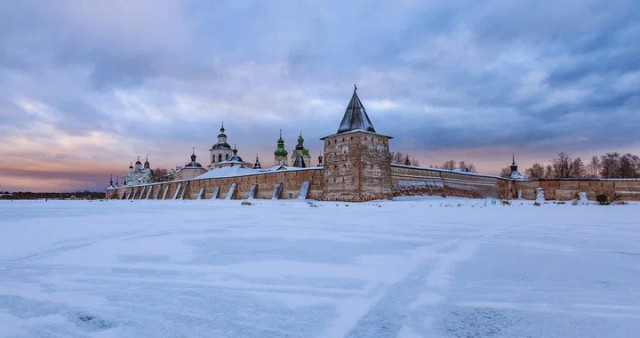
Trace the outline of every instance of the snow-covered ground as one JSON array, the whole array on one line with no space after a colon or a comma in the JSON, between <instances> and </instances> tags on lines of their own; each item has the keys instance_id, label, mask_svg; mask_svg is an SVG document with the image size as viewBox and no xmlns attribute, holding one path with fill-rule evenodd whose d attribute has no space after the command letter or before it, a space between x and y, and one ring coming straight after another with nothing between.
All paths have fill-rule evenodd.
<instances>
[{"instance_id":1,"label":"snow-covered ground","mask_svg":"<svg viewBox=\"0 0 640 338\"><path fill-rule=\"evenodd\" d=\"M395 201L357 204L293 201L252 201L253 205L241 205L241 201L0 201L0 335L32 337L58 336L141 337L164 336L259 337L640 337L640 204L610 206L558 204L533 205L528 200L503 207L499 201L446 198L407 198Z\"/></svg>"}]
</instances>

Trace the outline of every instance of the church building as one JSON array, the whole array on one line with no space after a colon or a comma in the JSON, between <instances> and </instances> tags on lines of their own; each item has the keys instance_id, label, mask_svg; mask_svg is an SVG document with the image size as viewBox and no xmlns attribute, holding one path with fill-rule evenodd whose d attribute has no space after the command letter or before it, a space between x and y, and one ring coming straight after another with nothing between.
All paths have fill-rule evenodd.
<instances>
[{"instance_id":1,"label":"church building","mask_svg":"<svg viewBox=\"0 0 640 338\"><path fill-rule=\"evenodd\" d=\"M267 175L268 180L252 184L254 191L259 184L271 185L271 189L302 185L312 190L316 197L324 200L347 201L362 201L392 198L391 157L389 150L389 141L391 137L377 133L358 95L356 86L345 111L337 132L322 138L324 151L318 157L318 166L312 166L309 149L305 148L302 133L298 137L294 150L290 154L285 148L285 144L281 130L274 153L275 165L263 169L257 155L254 163L245 162L239 154L236 145L232 148L228 141L223 123L217 141L210 149L209 163L206 168L196 161L195 148L191 155L190 162L171 173L171 181L189 180L188 189L194 189L207 180L218 180L222 183L223 178L258 175ZM151 183L151 171L147 160L144 166L138 160L124 178L125 186ZM302 193L302 188L287 188L287 194ZM296 182L278 182L283 177L288 177ZM242 194L248 193L249 187L241 185ZM180 182L175 182L171 189L178 189ZM212 190L204 193L215 195ZM193 199L194 190L188 196ZM158 181L158 185L169 184ZM265 196L264 190L258 190ZM203 191L211 187L207 185Z\"/></svg>"},{"instance_id":2,"label":"church building","mask_svg":"<svg viewBox=\"0 0 640 338\"><path fill-rule=\"evenodd\" d=\"M292 153L291 158L294 167L309 167L311 166L309 150L304 147L304 140L301 134L300 134L297 140L297 143Z\"/></svg>"},{"instance_id":3,"label":"church building","mask_svg":"<svg viewBox=\"0 0 640 338\"><path fill-rule=\"evenodd\" d=\"M135 165L131 164L127 173L123 177L123 182L125 186L131 186L149 183L153 182L152 181L152 170L150 169L150 165L147 158L144 164L144 168L140 160L139 155Z\"/></svg>"},{"instance_id":4,"label":"church building","mask_svg":"<svg viewBox=\"0 0 640 338\"><path fill-rule=\"evenodd\" d=\"M284 141L282 137L282 130L280 130L280 136L278 140L277 141L277 149L274 151L275 165L282 166L287 166L288 164L287 157L288 153L285 148L284 143Z\"/></svg>"},{"instance_id":5,"label":"church building","mask_svg":"<svg viewBox=\"0 0 640 338\"><path fill-rule=\"evenodd\" d=\"M238 155L238 151L236 146L234 145L232 152L233 155L228 159L223 161L218 162L215 164L215 168L232 167L236 166L243 167L252 168L253 166L250 162L246 162Z\"/></svg>"},{"instance_id":6,"label":"church building","mask_svg":"<svg viewBox=\"0 0 640 338\"><path fill-rule=\"evenodd\" d=\"M190 157L190 162L186 164L181 168L173 173L172 178L174 180L180 180L193 178L207 172L207 169L203 168L201 164L196 161L195 148L194 148L191 156Z\"/></svg>"},{"instance_id":7,"label":"church building","mask_svg":"<svg viewBox=\"0 0 640 338\"><path fill-rule=\"evenodd\" d=\"M229 160L234 154L233 150L227 141L227 136L225 132L224 124L222 123L218 137L218 142L211 147L210 152L210 164L208 165L208 169L212 169L216 167L218 163Z\"/></svg>"}]
</instances>

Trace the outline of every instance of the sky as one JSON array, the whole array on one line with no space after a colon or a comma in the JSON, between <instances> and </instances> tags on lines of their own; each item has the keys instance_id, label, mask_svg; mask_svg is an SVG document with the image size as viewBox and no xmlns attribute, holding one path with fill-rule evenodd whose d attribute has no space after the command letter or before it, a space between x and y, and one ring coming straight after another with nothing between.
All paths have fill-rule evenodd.
<instances>
[{"instance_id":1,"label":"sky","mask_svg":"<svg viewBox=\"0 0 640 338\"><path fill-rule=\"evenodd\" d=\"M222 120L229 138L246 161L253 162L257 153L263 166L271 165L280 128L290 152L301 132L315 162L323 147L319 138L336 132L355 85L377 132L393 136L390 150L412 154L423 166L438 165L449 159L473 162L481 173L496 174L510 163L513 152L521 168L549 160L561 151L586 159L610 151L640 153L640 1L510 1L148 1L0 1L0 190L47 191L101 190L108 185L109 175L122 176L131 162L148 155L152 168L171 168L189 162L193 146L199 162L208 165L208 149L216 142Z\"/></svg>"}]
</instances>

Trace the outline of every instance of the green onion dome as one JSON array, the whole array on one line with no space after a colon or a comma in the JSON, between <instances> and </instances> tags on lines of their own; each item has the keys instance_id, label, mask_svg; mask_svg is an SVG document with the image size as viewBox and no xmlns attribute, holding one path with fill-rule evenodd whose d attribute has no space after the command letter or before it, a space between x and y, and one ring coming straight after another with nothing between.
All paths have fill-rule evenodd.
<instances>
[{"instance_id":1,"label":"green onion dome","mask_svg":"<svg viewBox=\"0 0 640 338\"><path fill-rule=\"evenodd\" d=\"M282 156L286 157L288 153L285 149L284 142L283 138L282 140L282 134L280 130L280 137L277 142L277 148L274 153L275 156Z\"/></svg>"}]
</instances>

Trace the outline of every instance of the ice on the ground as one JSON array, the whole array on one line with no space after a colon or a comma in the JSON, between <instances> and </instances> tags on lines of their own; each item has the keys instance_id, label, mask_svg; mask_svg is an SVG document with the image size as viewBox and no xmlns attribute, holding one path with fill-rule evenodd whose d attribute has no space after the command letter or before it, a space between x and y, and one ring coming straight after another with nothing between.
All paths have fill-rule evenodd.
<instances>
[{"instance_id":1,"label":"ice on the ground","mask_svg":"<svg viewBox=\"0 0 640 338\"><path fill-rule=\"evenodd\" d=\"M640 337L640 248L640 204L599 206L549 203L533 207L533 201L517 200L506 206L494 199L482 200L415 196L365 203L309 202L294 200L255 200L243 206L239 200L46 201L0 201L0 336L23 337L165 337L186 336L241 337Z\"/></svg>"}]
</instances>

